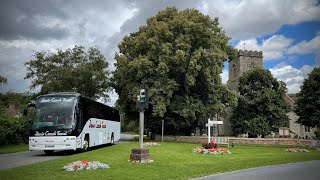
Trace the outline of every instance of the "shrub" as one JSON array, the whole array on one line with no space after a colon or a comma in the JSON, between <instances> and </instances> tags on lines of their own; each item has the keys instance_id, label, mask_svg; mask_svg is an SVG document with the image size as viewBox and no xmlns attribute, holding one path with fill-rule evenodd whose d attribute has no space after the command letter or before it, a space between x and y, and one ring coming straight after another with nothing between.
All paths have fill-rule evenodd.
<instances>
[{"instance_id":1,"label":"shrub","mask_svg":"<svg viewBox=\"0 0 320 180\"><path fill-rule=\"evenodd\" d=\"M314 131L314 135L315 134L317 139L320 139L320 128L318 128Z\"/></svg>"},{"instance_id":2,"label":"shrub","mask_svg":"<svg viewBox=\"0 0 320 180\"><path fill-rule=\"evenodd\" d=\"M23 117L20 118L7 116L0 116L0 143L1 145L8 144L14 144L27 143L28 141L29 131L29 127L30 121Z\"/></svg>"}]
</instances>

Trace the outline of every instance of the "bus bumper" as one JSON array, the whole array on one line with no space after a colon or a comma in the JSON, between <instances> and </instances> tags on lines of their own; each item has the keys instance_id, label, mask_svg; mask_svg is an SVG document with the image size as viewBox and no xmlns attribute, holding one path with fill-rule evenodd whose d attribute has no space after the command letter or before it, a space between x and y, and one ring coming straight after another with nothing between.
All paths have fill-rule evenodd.
<instances>
[{"instance_id":1,"label":"bus bumper","mask_svg":"<svg viewBox=\"0 0 320 180\"><path fill-rule=\"evenodd\" d=\"M71 150L75 150L77 149L76 142L76 136L43 136L39 137L29 137L29 150Z\"/></svg>"}]
</instances>

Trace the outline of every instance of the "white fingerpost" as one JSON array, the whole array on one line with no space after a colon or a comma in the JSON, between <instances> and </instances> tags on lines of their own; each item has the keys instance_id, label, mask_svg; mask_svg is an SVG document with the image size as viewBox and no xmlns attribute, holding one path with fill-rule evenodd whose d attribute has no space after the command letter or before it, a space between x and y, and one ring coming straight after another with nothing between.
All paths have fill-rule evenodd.
<instances>
[{"instance_id":1,"label":"white fingerpost","mask_svg":"<svg viewBox=\"0 0 320 180\"><path fill-rule=\"evenodd\" d=\"M208 118L208 125L207 123L208 131L208 143L210 143L210 133L211 135L210 130L210 118Z\"/></svg>"},{"instance_id":2,"label":"white fingerpost","mask_svg":"<svg viewBox=\"0 0 320 180\"><path fill-rule=\"evenodd\" d=\"M210 133L211 135L210 131L210 127L214 125L215 124L223 124L223 121L219 121L213 120L215 121L210 121L210 117L208 120L208 123L206 125L208 128L208 143L210 143Z\"/></svg>"}]
</instances>

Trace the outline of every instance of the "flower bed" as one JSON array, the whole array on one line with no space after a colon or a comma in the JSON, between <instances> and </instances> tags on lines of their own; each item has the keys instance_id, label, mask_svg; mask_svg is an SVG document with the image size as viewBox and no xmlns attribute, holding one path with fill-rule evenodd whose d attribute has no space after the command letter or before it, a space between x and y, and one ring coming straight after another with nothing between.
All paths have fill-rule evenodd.
<instances>
[{"instance_id":1,"label":"flower bed","mask_svg":"<svg viewBox=\"0 0 320 180\"><path fill-rule=\"evenodd\" d=\"M99 169L110 168L107 164L101 163L98 161L78 160L80 161L77 161L70 163L63 167L63 170L66 171L76 171L85 170L89 170L93 169L94 170Z\"/></svg>"},{"instance_id":2,"label":"flower bed","mask_svg":"<svg viewBox=\"0 0 320 180\"><path fill-rule=\"evenodd\" d=\"M204 143L203 142L202 147L206 149L218 148L217 144L215 142L211 141L210 143Z\"/></svg>"},{"instance_id":3,"label":"flower bed","mask_svg":"<svg viewBox=\"0 0 320 180\"><path fill-rule=\"evenodd\" d=\"M231 152L226 148L212 148L208 149L202 148L196 148L192 150L193 152L201 154L231 154Z\"/></svg>"},{"instance_id":4,"label":"flower bed","mask_svg":"<svg viewBox=\"0 0 320 180\"><path fill-rule=\"evenodd\" d=\"M309 152L309 150L305 149L293 148L289 148L285 150L288 152Z\"/></svg>"},{"instance_id":5,"label":"flower bed","mask_svg":"<svg viewBox=\"0 0 320 180\"><path fill-rule=\"evenodd\" d=\"M146 142L142 144L145 146L159 146L162 145L156 142Z\"/></svg>"}]
</instances>

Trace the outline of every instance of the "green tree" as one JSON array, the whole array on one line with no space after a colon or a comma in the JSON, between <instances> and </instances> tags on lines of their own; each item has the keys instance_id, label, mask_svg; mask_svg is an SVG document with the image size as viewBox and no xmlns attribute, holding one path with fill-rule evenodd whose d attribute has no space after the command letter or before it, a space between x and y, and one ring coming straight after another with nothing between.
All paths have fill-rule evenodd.
<instances>
[{"instance_id":1,"label":"green tree","mask_svg":"<svg viewBox=\"0 0 320 180\"><path fill-rule=\"evenodd\" d=\"M309 74L308 78L302 83L301 90L298 94L297 99L297 105L295 110L298 116L299 116L298 123L300 123L303 125L313 127L320 127L320 68L317 67L313 69L313 71Z\"/></svg>"},{"instance_id":2,"label":"green tree","mask_svg":"<svg viewBox=\"0 0 320 180\"><path fill-rule=\"evenodd\" d=\"M225 33L219 25L218 18L211 20L209 16L205 16L197 10L191 9L179 11L174 7L170 7L147 19L147 24L140 27L138 32L131 33L130 35L125 37L119 45L119 52L115 56L117 63L113 78L114 82L114 87L119 96L117 103L118 107L124 112L126 119L137 119L137 112L135 108L135 104L139 90L144 87L148 87L150 98L150 104L149 108L146 112L146 127L154 131L159 131L155 127L160 127L161 119L165 119L166 133L177 134L188 134L197 126L203 126L207 118L217 113L222 114L226 106L230 105L230 100L235 98L235 94L231 92L221 83L221 79L219 75L222 71L224 61L233 58L236 54L234 49L227 44L230 39Z\"/></svg>"},{"instance_id":3,"label":"green tree","mask_svg":"<svg viewBox=\"0 0 320 180\"><path fill-rule=\"evenodd\" d=\"M286 87L285 83L277 81L277 79L272 76L270 71L263 69L259 68L255 68L255 69L248 71L239 77L239 91L240 95L238 99L238 105L234 110L230 120L232 127L233 131L236 135L244 133L248 133L250 137L256 137L260 135L264 136L268 134L272 131L276 131L278 127L288 126L289 120L285 113L289 110L288 106L285 102L284 98L286 91Z\"/></svg>"},{"instance_id":4,"label":"green tree","mask_svg":"<svg viewBox=\"0 0 320 180\"><path fill-rule=\"evenodd\" d=\"M110 88L108 65L109 65L105 58L96 47L90 47L86 53L84 46L75 46L74 48L63 51L58 48L57 53L51 53L43 51L36 52L33 59L25 63L28 71L24 79L32 79L31 90L40 85L41 89L40 94L55 92L70 91L78 92L88 97L93 98L103 97L108 98L107 92L111 89Z\"/></svg>"},{"instance_id":5,"label":"green tree","mask_svg":"<svg viewBox=\"0 0 320 180\"><path fill-rule=\"evenodd\" d=\"M5 84L7 83L7 79L5 77L1 76L0 77L0 85Z\"/></svg>"},{"instance_id":6,"label":"green tree","mask_svg":"<svg viewBox=\"0 0 320 180\"><path fill-rule=\"evenodd\" d=\"M26 104L32 99L32 94L28 93L29 92L23 93L8 92L4 93L0 93L0 115L5 115L6 109L10 106L8 105L13 105L15 109L19 110L19 111L22 115L23 109L24 109Z\"/></svg>"}]
</instances>

